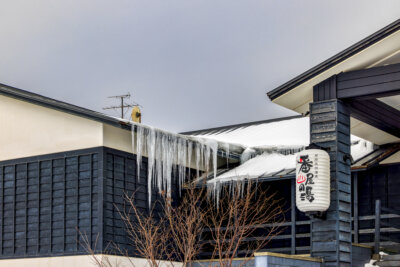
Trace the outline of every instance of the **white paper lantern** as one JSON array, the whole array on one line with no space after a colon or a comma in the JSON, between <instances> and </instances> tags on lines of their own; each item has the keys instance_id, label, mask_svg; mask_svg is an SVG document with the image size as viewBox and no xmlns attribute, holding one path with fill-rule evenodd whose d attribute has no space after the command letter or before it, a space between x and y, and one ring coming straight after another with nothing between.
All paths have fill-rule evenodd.
<instances>
[{"instance_id":1,"label":"white paper lantern","mask_svg":"<svg viewBox=\"0 0 400 267\"><path fill-rule=\"evenodd\" d=\"M299 210L303 212L322 212L328 210L330 203L330 160L329 155L326 151L318 149L309 149L298 153L296 159L296 205Z\"/></svg>"}]
</instances>

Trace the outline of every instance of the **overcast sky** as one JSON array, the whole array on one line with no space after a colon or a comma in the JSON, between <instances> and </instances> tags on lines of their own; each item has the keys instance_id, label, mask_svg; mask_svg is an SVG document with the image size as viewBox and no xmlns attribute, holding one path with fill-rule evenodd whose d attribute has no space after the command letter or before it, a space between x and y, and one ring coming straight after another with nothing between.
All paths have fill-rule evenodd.
<instances>
[{"instance_id":1,"label":"overcast sky","mask_svg":"<svg viewBox=\"0 0 400 267\"><path fill-rule=\"evenodd\" d=\"M0 0L0 82L91 109L103 112L102 107L117 104L106 96L129 93L133 94L133 100L143 105L143 123L176 132L266 119L295 114L270 102L265 93L383 27L400 17L400 1L335 0L329 1L314 0L290 1L276 0L272 1L192 0L145 0L139 1L125 0L33 1ZM115 111L107 111L109 115L119 116Z\"/></svg>"}]
</instances>

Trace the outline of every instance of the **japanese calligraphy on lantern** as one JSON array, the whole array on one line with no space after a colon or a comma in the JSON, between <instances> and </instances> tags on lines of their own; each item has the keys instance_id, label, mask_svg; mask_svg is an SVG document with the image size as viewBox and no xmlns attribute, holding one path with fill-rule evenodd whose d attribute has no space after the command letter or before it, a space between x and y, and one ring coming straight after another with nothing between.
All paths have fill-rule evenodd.
<instances>
[{"instance_id":1,"label":"japanese calligraphy on lantern","mask_svg":"<svg viewBox=\"0 0 400 267\"><path fill-rule=\"evenodd\" d=\"M330 200L330 165L329 154L323 150L313 149L305 150L299 153L296 158L296 205L298 209L304 212L315 211L324 211L329 208Z\"/></svg>"}]
</instances>

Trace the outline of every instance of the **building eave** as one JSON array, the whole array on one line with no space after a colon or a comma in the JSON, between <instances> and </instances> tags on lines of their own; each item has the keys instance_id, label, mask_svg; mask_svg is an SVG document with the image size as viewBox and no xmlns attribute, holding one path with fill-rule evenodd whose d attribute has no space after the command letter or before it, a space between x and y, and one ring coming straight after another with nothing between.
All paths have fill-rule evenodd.
<instances>
[{"instance_id":1,"label":"building eave","mask_svg":"<svg viewBox=\"0 0 400 267\"><path fill-rule=\"evenodd\" d=\"M278 87L272 90L267 93L268 96L272 101L288 92L322 73L336 65L342 62L356 54L380 41L394 33L400 30L400 18L389 25L353 45L323 62L289 81Z\"/></svg>"}]
</instances>

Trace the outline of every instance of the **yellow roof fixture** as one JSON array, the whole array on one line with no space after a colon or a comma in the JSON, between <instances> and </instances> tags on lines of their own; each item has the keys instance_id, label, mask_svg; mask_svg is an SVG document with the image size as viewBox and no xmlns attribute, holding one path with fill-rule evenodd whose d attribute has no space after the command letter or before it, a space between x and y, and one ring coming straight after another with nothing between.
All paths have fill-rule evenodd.
<instances>
[{"instance_id":1,"label":"yellow roof fixture","mask_svg":"<svg viewBox=\"0 0 400 267\"><path fill-rule=\"evenodd\" d=\"M141 111L139 107L140 106L135 106L132 108L132 112L131 115L132 121L136 122L137 123L141 123Z\"/></svg>"}]
</instances>

